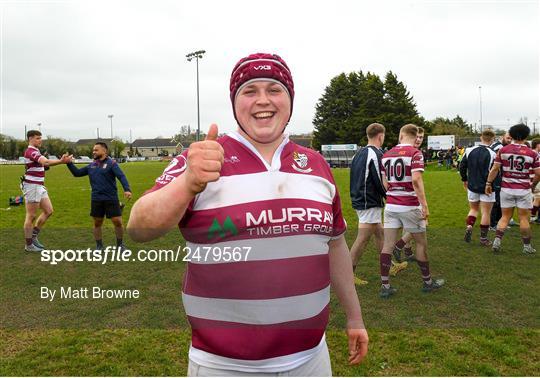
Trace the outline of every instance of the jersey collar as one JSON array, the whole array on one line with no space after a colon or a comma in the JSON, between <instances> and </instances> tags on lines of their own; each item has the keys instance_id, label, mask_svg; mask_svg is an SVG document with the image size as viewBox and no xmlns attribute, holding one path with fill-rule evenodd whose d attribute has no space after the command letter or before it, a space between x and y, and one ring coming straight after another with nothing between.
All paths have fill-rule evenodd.
<instances>
[{"instance_id":1,"label":"jersey collar","mask_svg":"<svg viewBox=\"0 0 540 378\"><path fill-rule=\"evenodd\" d=\"M257 150L251 143L251 142L244 137L237 131L233 131L227 134L227 135L243 145L255 154L255 155L264 165L268 171L278 171L281 167L281 154L284 148L289 141L289 136L287 132L283 134L284 138L274 153L271 165L265 160Z\"/></svg>"}]
</instances>

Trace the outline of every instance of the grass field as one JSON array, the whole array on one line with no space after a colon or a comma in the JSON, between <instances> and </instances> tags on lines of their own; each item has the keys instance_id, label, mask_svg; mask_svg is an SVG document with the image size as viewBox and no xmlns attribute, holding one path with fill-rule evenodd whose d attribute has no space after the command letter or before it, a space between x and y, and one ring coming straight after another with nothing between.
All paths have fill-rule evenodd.
<instances>
[{"instance_id":1,"label":"grass field","mask_svg":"<svg viewBox=\"0 0 540 378\"><path fill-rule=\"evenodd\" d=\"M418 267L410 266L391 281L400 291L394 298L384 301L378 298L379 278L378 257L371 244L357 270L370 284L357 289L370 337L370 351L364 364L354 367L347 366L347 342L343 331L344 315L333 296L331 321L327 335L334 375L537 375L540 370L540 302L539 257L522 255L518 229L510 229L503 241L504 253L496 256L478 244L478 229L470 246L462 241L464 222L467 211L466 196L456 172L430 167L425 174L426 188L431 213L428 237L432 272L447 279L447 286L438 292L426 295L420 292L421 282ZM0 375L185 375L190 334L180 300L180 286L184 263L115 263L103 265L88 263L67 263L51 266L39 261L39 256L22 252L24 208L15 206L8 210L8 197L19 194L18 177L22 172L22 166L0 166L0 261L2 272L0 279ZM88 178L74 179L64 166L52 168L47 174L47 187L56 210L39 239L47 246L61 249L94 247L89 214L90 194ZM140 300L110 300L48 301L39 299L39 286L92 286L97 283L106 288L138 288L142 294ZM148 189L164 167L164 163L145 162L122 164L136 198ZM345 169L335 169L334 174L340 190L344 214L348 224L347 240L350 246L356 235L356 216L350 204L348 189L349 172ZM165 237L148 245L138 245L128 241L130 248L175 248L182 242L178 231L172 231ZM103 240L112 244L114 239L111 225L107 223ZM540 243L540 226L533 226L533 242ZM133 201L127 205L124 215L125 222Z\"/></svg>"}]
</instances>

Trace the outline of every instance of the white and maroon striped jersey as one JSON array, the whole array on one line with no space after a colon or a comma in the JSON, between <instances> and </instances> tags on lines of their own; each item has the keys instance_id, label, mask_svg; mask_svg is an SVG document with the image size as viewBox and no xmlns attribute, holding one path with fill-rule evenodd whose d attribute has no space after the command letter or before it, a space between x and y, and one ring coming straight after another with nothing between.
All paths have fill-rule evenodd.
<instances>
[{"instance_id":1,"label":"white and maroon striped jersey","mask_svg":"<svg viewBox=\"0 0 540 378\"><path fill-rule=\"evenodd\" d=\"M385 153L382 160L383 166L382 172L386 175L388 183L386 206L387 211L400 212L404 212L419 207L419 202L412 183L412 172L424 170L424 165L423 154L419 150L408 144L399 144Z\"/></svg>"},{"instance_id":2,"label":"white and maroon striped jersey","mask_svg":"<svg viewBox=\"0 0 540 378\"><path fill-rule=\"evenodd\" d=\"M43 165L38 162L40 157L42 156L38 148L30 146L24 152L25 167L26 169L24 177L24 181L28 183L44 185L45 175L45 170Z\"/></svg>"},{"instance_id":3,"label":"white and maroon striped jersey","mask_svg":"<svg viewBox=\"0 0 540 378\"><path fill-rule=\"evenodd\" d=\"M324 345L324 334L329 315L330 283L328 242L344 233L346 226L342 213L338 191L327 163L318 152L296 145L285 138L274 155L272 164L268 164L250 143L237 132L218 139L225 151L224 162L219 180L211 183L192 201L179 225L190 251L200 251L202 257L188 262L183 284L182 297L185 311L192 328L192 342L189 358L202 365L216 368L255 372L273 372L290 370L305 362ZM185 171L187 150L170 163L151 190L159 190ZM246 261L215 260L214 252L250 251ZM211 257L205 256L205 248L212 248Z\"/></svg>"},{"instance_id":4,"label":"white and maroon striped jersey","mask_svg":"<svg viewBox=\"0 0 540 378\"><path fill-rule=\"evenodd\" d=\"M512 143L500 149L495 160L495 164L501 165L502 173L502 181L501 190L507 193L515 195L525 195L531 191L530 172L540 170L540 161L537 153L525 145Z\"/></svg>"}]
</instances>

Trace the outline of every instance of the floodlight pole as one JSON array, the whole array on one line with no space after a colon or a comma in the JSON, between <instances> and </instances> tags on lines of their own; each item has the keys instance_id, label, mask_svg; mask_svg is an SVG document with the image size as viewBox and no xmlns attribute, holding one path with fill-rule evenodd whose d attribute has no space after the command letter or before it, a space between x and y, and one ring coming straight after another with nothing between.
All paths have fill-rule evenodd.
<instances>
[{"instance_id":1,"label":"floodlight pole","mask_svg":"<svg viewBox=\"0 0 540 378\"><path fill-rule=\"evenodd\" d=\"M479 85L479 90L480 108L480 133L484 132L483 131L482 111L482 95L481 91L482 87L480 86Z\"/></svg>"},{"instance_id":2,"label":"floodlight pole","mask_svg":"<svg viewBox=\"0 0 540 378\"><path fill-rule=\"evenodd\" d=\"M204 50L199 50L194 52L193 52L186 55L187 60L190 61L195 58L196 62L196 69L197 91L197 133L196 140L199 141L200 137L200 116L199 95L199 73L198 62L199 58L202 58L206 51Z\"/></svg>"},{"instance_id":3,"label":"floodlight pole","mask_svg":"<svg viewBox=\"0 0 540 378\"><path fill-rule=\"evenodd\" d=\"M111 136L111 140L113 137L113 116L115 115L111 114L109 115L108 116L108 117L110 120Z\"/></svg>"}]
</instances>

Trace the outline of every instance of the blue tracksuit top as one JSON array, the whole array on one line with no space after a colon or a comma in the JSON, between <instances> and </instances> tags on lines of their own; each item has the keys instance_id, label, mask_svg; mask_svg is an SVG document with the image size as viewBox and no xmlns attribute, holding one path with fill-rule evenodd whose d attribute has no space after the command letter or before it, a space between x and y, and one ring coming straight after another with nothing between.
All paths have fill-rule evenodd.
<instances>
[{"instance_id":1,"label":"blue tracksuit top","mask_svg":"<svg viewBox=\"0 0 540 378\"><path fill-rule=\"evenodd\" d=\"M118 178L123 186L124 192L131 191L126 177L120 168L117 162L108 157L103 160L96 160L84 167L79 169L72 163L67 164L68 168L75 177L82 177L88 174L92 190L91 198L92 200L101 201L107 200L112 201L118 201L116 178Z\"/></svg>"}]
</instances>

